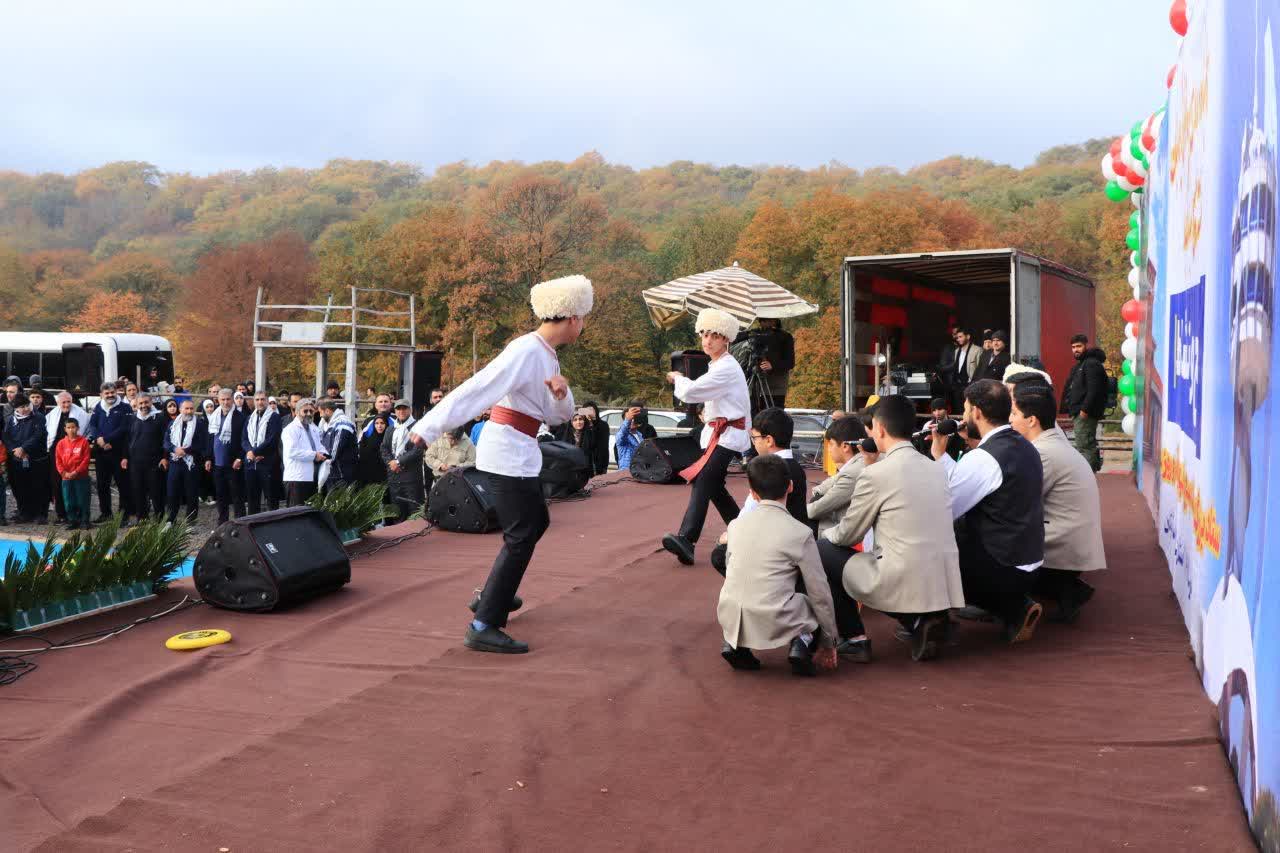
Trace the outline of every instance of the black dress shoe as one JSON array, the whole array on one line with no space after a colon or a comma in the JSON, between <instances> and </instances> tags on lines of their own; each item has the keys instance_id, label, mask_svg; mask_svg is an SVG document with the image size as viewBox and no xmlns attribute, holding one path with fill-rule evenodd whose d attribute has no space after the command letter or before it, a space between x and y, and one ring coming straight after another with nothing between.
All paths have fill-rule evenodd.
<instances>
[{"instance_id":1,"label":"black dress shoe","mask_svg":"<svg viewBox=\"0 0 1280 853\"><path fill-rule=\"evenodd\" d=\"M721 656L735 669L740 670L755 671L761 669L761 662L754 655L750 649L743 647L735 648L725 641L722 646Z\"/></svg>"},{"instance_id":2,"label":"black dress shoe","mask_svg":"<svg viewBox=\"0 0 1280 853\"><path fill-rule=\"evenodd\" d=\"M974 605L971 605L953 610L953 614L959 619L970 621L988 622L992 622L996 621L995 617L990 613L982 608Z\"/></svg>"},{"instance_id":3,"label":"black dress shoe","mask_svg":"<svg viewBox=\"0 0 1280 853\"><path fill-rule=\"evenodd\" d=\"M495 626L488 626L482 631L477 630L474 626L469 625L464 640L464 645L468 648L478 651L506 654L521 654L529 652L529 646L525 643L516 640Z\"/></svg>"},{"instance_id":4,"label":"black dress shoe","mask_svg":"<svg viewBox=\"0 0 1280 853\"><path fill-rule=\"evenodd\" d=\"M807 645L801 637L796 637L791 643L788 656L793 675L799 676L812 677L816 676L817 672L813 658L816 645L816 638Z\"/></svg>"},{"instance_id":5,"label":"black dress shoe","mask_svg":"<svg viewBox=\"0 0 1280 853\"><path fill-rule=\"evenodd\" d=\"M1050 617L1051 621L1070 624L1076 621L1084 605L1090 601L1093 596L1095 589L1086 582L1078 580L1058 603L1057 611Z\"/></svg>"},{"instance_id":6,"label":"black dress shoe","mask_svg":"<svg viewBox=\"0 0 1280 853\"><path fill-rule=\"evenodd\" d=\"M872 662L872 646L869 638L861 640L846 640L837 645L837 652L839 656L856 663L868 664Z\"/></svg>"},{"instance_id":7,"label":"black dress shoe","mask_svg":"<svg viewBox=\"0 0 1280 853\"><path fill-rule=\"evenodd\" d=\"M101 514L92 522L95 524L103 524L112 521L112 516L108 514Z\"/></svg>"},{"instance_id":8,"label":"black dress shoe","mask_svg":"<svg viewBox=\"0 0 1280 853\"><path fill-rule=\"evenodd\" d=\"M479 592L477 591L468 606L472 613L477 613L481 597ZM523 600L517 595L513 596L511 607L509 612L514 612L522 608Z\"/></svg>"},{"instance_id":9,"label":"black dress shoe","mask_svg":"<svg viewBox=\"0 0 1280 853\"><path fill-rule=\"evenodd\" d=\"M1005 638L1011 645L1027 641L1031 638L1043 612L1042 606L1036 602L1028 600L1024 607L1020 619L1005 625Z\"/></svg>"},{"instance_id":10,"label":"black dress shoe","mask_svg":"<svg viewBox=\"0 0 1280 853\"><path fill-rule=\"evenodd\" d=\"M679 563L686 565L693 565L695 561L694 545L681 535L675 534L667 534L662 541L663 548L677 556Z\"/></svg>"},{"instance_id":11,"label":"black dress shoe","mask_svg":"<svg viewBox=\"0 0 1280 853\"><path fill-rule=\"evenodd\" d=\"M944 616L930 616L921 620L915 630L911 632L911 656L913 660L919 662L931 660L938 657L945 643L949 619Z\"/></svg>"}]
</instances>

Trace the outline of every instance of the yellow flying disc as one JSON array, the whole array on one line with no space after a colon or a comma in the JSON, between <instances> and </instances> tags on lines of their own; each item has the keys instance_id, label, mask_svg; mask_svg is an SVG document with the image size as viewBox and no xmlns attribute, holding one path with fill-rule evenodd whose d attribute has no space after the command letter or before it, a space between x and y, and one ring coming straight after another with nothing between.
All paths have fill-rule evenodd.
<instances>
[{"instance_id":1,"label":"yellow flying disc","mask_svg":"<svg viewBox=\"0 0 1280 853\"><path fill-rule=\"evenodd\" d=\"M203 629L182 633L169 638L165 644L168 649L175 650L192 650L229 642L232 638L229 632L219 629Z\"/></svg>"}]
</instances>

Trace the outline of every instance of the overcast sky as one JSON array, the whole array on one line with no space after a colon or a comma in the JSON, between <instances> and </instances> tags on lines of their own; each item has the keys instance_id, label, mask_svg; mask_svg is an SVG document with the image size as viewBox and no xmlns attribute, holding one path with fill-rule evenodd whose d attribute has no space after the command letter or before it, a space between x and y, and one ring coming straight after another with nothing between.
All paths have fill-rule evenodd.
<instances>
[{"instance_id":1,"label":"overcast sky","mask_svg":"<svg viewBox=\"0 0 1280 853\"><path fill-rule=\"evenodd\" d=\"M1052 145L1117 134L1160 104L1177 39L1167 22L1168 0L924 0L597 2L467 2L126 0L122 2L0 2L0 169L72 171L114 160L147 160L167 171L208 172L264 166L317 166L334 157L405 160L430 168L453 161L570 159L595 148L608 160L640 167L683 159L716 163L817 165L834 159L855 167L912 165L958 153L1022 166Z\"/></svg>"}]
</instances>

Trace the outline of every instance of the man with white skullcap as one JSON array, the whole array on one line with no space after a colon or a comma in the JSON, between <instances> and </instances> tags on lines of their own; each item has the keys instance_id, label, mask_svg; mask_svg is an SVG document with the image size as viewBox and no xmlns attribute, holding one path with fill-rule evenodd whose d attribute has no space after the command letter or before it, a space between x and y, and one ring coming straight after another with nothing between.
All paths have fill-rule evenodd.
<instances>
[{"instance_id":1,"label":"man with white skullcap","mask_svg":"<svg viewBox=\"0 0 1280 853\"><path fill-rule=\"evenodd\" d=\"M475 468L488 474L490 489L505 542L495 561L479 599L470 602L475 618L467 628L464 644L472 650L511 654L527 653L529 646L510 637L504 630L510 613L521 605L516 593L537 544L550 522L540 483L542 453L536 437L543 422L551 427L568 421L576 410L566 377L561 376L556 348L575 342L582 332L584 319L594 305L592 283L584 276L574 275L538 284L531 291L531 306L541 323L538 329L511 342L497 358L447 395L412 428L414 440L428 446L445 433L491 409L490 421L479 437Z\"/></svg>"},{"instance_id":2,"label":"man with white skullcap","mask_svg":"<svg viewBox=\"0 0 1280 853\"><path fill-rule=\"evenodd\" d=\"M701 338L702 349L711 359L707 373L693 381L678 372L667 373L667 380L675 385L675 396L685 403L704 403L704 425L700 440L704 455L680 475L692 484L688 506L678 533L665 536L662 543L664 548L674 554L683 565L694 564L694 548L702 532L709 504L713 503L726 523L738 517L739 507L726 488L725 480L730 462L749 449L751 420L748 388L742 368L727 350L738 333L739 322L729 313L708 307L698 314L695 327Z\"/></svg>"}]
</instances>

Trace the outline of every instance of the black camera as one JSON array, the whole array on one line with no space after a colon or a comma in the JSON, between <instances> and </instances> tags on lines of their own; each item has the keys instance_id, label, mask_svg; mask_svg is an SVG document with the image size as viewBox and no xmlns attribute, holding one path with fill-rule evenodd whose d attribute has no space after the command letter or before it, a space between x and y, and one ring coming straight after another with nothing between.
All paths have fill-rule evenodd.
<instances>
[{"instance_id":1,"label":"black camera","mask_svg":"<svg viewBox=\"0 0 1280 853\"><path fill-rule=\"evenodd\" d=\"M940 421L931 429L921 430L912 435L913 440L929 440L935 431L941 435L948 436L959 432L960 425L958 421L952 418L945 418Z\"/></svg>"}]
</instances>

